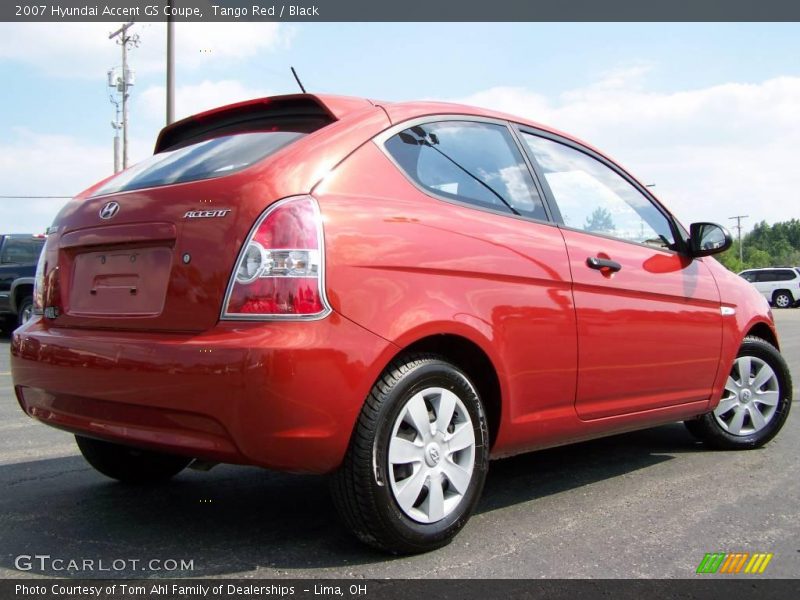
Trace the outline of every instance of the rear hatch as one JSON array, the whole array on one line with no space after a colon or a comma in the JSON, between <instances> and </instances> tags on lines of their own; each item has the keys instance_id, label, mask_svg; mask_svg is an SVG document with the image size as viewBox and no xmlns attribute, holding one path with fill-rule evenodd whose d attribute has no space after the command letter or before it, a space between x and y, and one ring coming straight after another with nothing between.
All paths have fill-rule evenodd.
<instances>
[{"instance_id":1,"label":"rear hatch","mask_svg":"<svg viewBox=\"0 0 800 600\"><path fill-rule=\"evenodd\" d=\"M64 208L54 224L57 229L49 242L45 310L49 322L59 327L196 332L215 326L231 272L242 243L257 217L281 193L270 181L258 176L259 167L308 134L337 120L314 96L293 96L231 106L177 123L161 132L154 156L96 186Z\"/></svg>"}]
</instances>

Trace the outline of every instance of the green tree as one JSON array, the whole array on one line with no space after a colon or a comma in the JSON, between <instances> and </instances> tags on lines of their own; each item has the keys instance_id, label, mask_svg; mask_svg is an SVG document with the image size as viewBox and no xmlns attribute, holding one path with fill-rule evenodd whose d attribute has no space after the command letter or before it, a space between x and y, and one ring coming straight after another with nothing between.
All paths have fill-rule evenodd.
<instances>
[{"instance_id":1,"label":"green tree","mask_svg":"<svg viewBox=\"0 0 800 600\"><path fill-rule=\"evenodd\" d=\"M759 268L772 266L772 257L768 252L758 249L752 249L747 254L747 262L748 268Z\"/></svg>"},{"instance_id":2,"label":"green tree","mask_svg":"<svg viewBox=\"0 0 800 600\"><path fill-rule=\"evenodd\" d=\"M735 273L740 272L746 268L744 262L739 259L739 245L738 241L734 241L732 247L725 252L716 256L717 260L725 266L726 268Z\"/></svg>"},{"instance_id":3,"label":"green tree","mask_svg":"<svg viewBox=\"0 0 800 600\"><path fill-rule=\"evenodd\" d=\"M603 207L597 207L587 219L584 225L584 230L588 231L609 233L615 231L615 225L611 213Z\"/></svg>"},{"instance_id":4,"label":"green tree","mask_svg":"<svg viewBox=\"0 0 800 600\"><path fill-rule=\"evenodd\" d=\"M739 260L739 244L736 240L730 249L717 257L722 264L732 271L737 272L749 268L776 266L800 266L800 219L793 219L771 225L763 221L756 224L751 231L744 236L742 241L743 251L743 260Z\"/></svg>"}]
</instances>

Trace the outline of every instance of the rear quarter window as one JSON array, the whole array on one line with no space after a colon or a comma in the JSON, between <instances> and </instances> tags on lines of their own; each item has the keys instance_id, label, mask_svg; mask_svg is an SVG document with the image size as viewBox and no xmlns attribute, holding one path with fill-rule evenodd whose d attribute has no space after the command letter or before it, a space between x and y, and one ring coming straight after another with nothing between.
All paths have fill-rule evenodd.
<instances>
[{"instance_id":1,"label":"rear quarter window","mask_svg":"<svg viewBox=\"0 0 800 600\"><path fill-rule=\"evenodd\" d=\"M789 269L784 270L776 271L776 281L791 281L797 278L797 276L793 270Z\"/></svg>"},{"instance_id":2,"label":"rear quarter window","mask_svg":"<svg viewBox=\"0 0 800 600\"><path fill-rule=\"evenodd\" d=\"M771 269L757 272L757 281L763 282L790 281L796 277L791 269Z\"/></svg>"},{"instance_id":3,"label":"rear quarter window","mask_svg":"<svg viewBox=\"0 0 800 600\"><path fill-rule=\"evenodd\" d=\"M237 172L262 160L305 135L304 133L284 131L254 132L222 136L206 140L170 151L160 152L119 174L95 192L95 196L146 188L220 177Z\"/></svg>"},{"instance_id":4,"label":"rear quarter window","mask_svg":"<svg viewBox=\"0 0 800 600\"><path fill-rule=\"evenodd\" d=\"M433 195L505 213L515 213L540 220L547 220L547 215L525 161L506 126L489 123L453 120L427 123L411 127L385 141L385 149L402 171L421 188Z\"/></svg>"}]
</instances>

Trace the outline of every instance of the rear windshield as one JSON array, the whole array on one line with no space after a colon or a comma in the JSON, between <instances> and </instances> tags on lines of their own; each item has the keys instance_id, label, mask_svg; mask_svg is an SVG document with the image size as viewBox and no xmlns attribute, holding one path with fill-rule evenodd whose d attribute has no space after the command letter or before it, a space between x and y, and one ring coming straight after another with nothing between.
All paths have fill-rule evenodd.
<instances>
[{"instance_id":1,"label":"rear windshield","mask_svg":"<svg viewBox=\"0 0 800 600\"><path fill-rule=\"evenodd\" d=\"M278 132L252 132L219 137L200 142L175 150L158 153L128 169L112 179L95 192L95 196L152 187L219 177L230 174L245 168L263 159L306 134L296 132L280 131Z\"/></svg>"}]
</instances>

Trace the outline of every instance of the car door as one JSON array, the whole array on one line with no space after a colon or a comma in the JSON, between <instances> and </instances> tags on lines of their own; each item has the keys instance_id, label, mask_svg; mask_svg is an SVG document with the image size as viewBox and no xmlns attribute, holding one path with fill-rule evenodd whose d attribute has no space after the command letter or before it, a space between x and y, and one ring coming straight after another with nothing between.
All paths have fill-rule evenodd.
<instances>
[{"instance_id":1,"label":"car door","mask_svg":"<svg viewBox=\"0 0 800 600\"><path fill-rule=\"evenodd\" d=\"M768 290L768 285L763 282L759 279L760 271L747 271L740 273L740 276L751 284L763 297L769 301L772 301L772 292Z\"/></svg>"},{"instance_id":2,"label":"car door","mask_svg":"<svg viewBox=\"0 0 800 600\"><path fill-rule=\"evenodd\" d=\"M575 395L577 346L568 257L561 232L551 219L516 136L505 121L454 116L432 116L404 123L400 131L390 130L375 142L413 185L410 190L392 180L390 173L372 174L372 178L380 187L372 193L368 177L358 184L359 195L379 194L385 204L392 207L394 193L412 202L402 204L403 221L413 225L403 237L413 241L413 249L398 245L393 257L385 250L378 265L393 264L393 271L386 273L398 284L398 274L410 258L414 271L430 269L447 288L437 292L422 284L404 289L404 305L417 307L431 322L444 309L440 320L490 325L493 350L501 360L507 383L503 422L511 425L498 433L506 449L530 447L532 438L539 440L558 433L546 420L571 413ZM323 188L324 193L350 194L351 179L340 174L338 182ZM381 307L392 328L405 322L403 317L392 317L389 302L373 297L374 306ZM374 327L379 317L362 318L347 304L344 314L358 322L369 321ZM349 162L357 174L370 171L352 160L359 158L356 154ZM336 241L328 238L328 257L338 253ZM391 328L375 330L388 339L396 339ZM377 231L371 231L371 239L391 241ZM363 278L365 259L360 260L356 277ZM398 227L389 219L387 233ZM333 218L330 203L323 209Z\"/></svg>"},{"instance_id":3,"label":"car door","mask_svg":"<svg viewBox=\"0 0 800 600\"><path fill-rule=\"evenodd\" d=\"M722 325L719 292L704 260L693 259L680 251L684 244L672 219L642 188L618 168L591 150L555 136L545 137L531 129L519 132L530 154L563 233L569 255L578 332L578 381L575 407L580 418L587 420L651 410L709 398L719 364Z\"/></svg>"},{"instance_id":4,"label":"car door","mask_svg":"<svg viewBox=\"0 0 800 600\"><path fill-rule=\"evenodd\" d=\"M763 271L750 271L747 279L767 301L771 302L772 298L772 293L770 285L767 279L762 278Z\"/></svg>"},{"instance_id":5,"label":"car door","mask_svg":"<svg viewBox=\"0 0 800 600\"><path fill-rule=\"evenodd\" d=\"M767 300L771 302L774 290L776 289L776 284L774 274L774 272L769 270L763 270L758 272L757 276L757 280L762 293Z\"/></svg>"},{"instance_id":6,"label":"car door","mask_svg":"<svg viewBox=\"0 0 800 600\"><path fill-rule=\"evenodd\" d=\"M11 238L0 239L0 281L0 311L7 312L11 310L10 303L10 290L13 283L19 276L19 265L14 257L14 244L15 240Z\"/></svg>"},{"instance_id":7,"label":"car door","mask_svg":"<svg viewBox=\"0 0 800 600\"><path fill-rule=\"evenodd\" d=\"M9 292L12 279L10 278L10 274L7 274L8 269L0 262L0 313L7 312L9 309ZM2 250L5 240L5 236L0 236L0 257L2 254Z\"/></svg>"}]
</instances>

